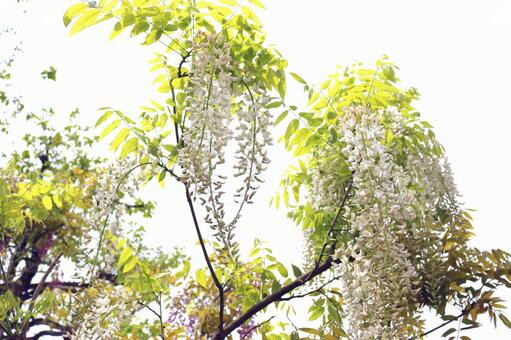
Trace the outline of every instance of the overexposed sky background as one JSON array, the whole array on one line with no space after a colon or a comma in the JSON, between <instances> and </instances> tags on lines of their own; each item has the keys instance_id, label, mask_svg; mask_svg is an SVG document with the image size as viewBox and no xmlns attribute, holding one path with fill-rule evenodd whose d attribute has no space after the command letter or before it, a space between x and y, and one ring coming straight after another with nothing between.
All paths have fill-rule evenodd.
<instances>
[{"instance_id":1,"label":"overexposed sky background","mask_svg":"<svg viewBox=\"0 0 511 340\"><path fill-rule=\"evenodd\" d=\"M370 65L383 54L388 55L401 69L399 75L404 84L417 87L423 96L418 106L424 118L433 124L438 138L445 147L466 207L474 209L476 235L473 244L483 248L502 248L511 252L511 223L508 216L511 188L510 132L511 114L509 105L511 70L511 0L505 0L295 0L266 1L268 9L259 14L268 34L268 41L275 44L289 62L289 71L297 72L311 83L321 82L340 65L348 65L357 60ZM68 0L31 0L20 3L14 0L0 0L0 25L14 26L23 45L24 53L17 59L14 76L16 89L23 94L26 103L33 109L51 106L62 112L69 112L78 106L90 124L98 118L97 107L111 106L137 115L138 107L157 97L148 65L153 48L140 46L138 41L123 36L112 41L107 40L112 23L92 28L70 38L62 22L62 14L72 2ZM271 150L274 162L265 176L267 181L256 197L256 203L245 212L238 231L244 245L249 245L255 236L266 240L283 262L299 264L302 248L299 230L285 218L285 213L268 207L268 203L290 158L278 144ZM159 202L157 215L148 226L148 241L170 247L177 244L194 254L198 254L191 222L186 209L181 187L170 184L163 191L156 185L146 189L144 194ZM496 330L486 322L486 327L466 333L476 339L510 339L511 331L501 326ZM301 87L290 79L287 100L291 103L302 103ZM56 83L41 80L40 72L52 65L58 69ZM6 47L0 37L0 53L4 54ZM440 332L432 335L430 339L440 338Z\"/></svg>"}]
</instances>

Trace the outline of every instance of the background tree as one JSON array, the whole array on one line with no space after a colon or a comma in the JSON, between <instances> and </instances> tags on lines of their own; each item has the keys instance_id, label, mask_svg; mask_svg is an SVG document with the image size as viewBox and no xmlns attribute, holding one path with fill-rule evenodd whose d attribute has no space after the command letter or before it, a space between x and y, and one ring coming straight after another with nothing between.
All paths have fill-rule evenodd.
<instances>
[{"instance_id":1,"label":"background tree","mask_svg":"<svg viewBox=\"0 0 511 340\"><path fill-rule=\"evenodd\" d=\"M161 306L161 297L171 284L177 284L188 272L188 259L178 251L172 254L164 254L158 249L149 249L142 243L144 229L135 224L133 218L136 214L150 218L154 205L150 202L144 202L136 197L137 181L132 181L119 165L105 166L104 159L93 156L92 146L96 139L88 129L73 123L79 111L74 111L69 116L72 123L60 129L53 128L53 121L58 121L58 114L49 108L36 114L25 110L21 98L12 95L6 85L2 90L2 129L5 134L11 130L10 122L24 119L28 132L16 145L20 148L13 151L3 150L5 158L0 169L0 255L0 338L13 339L37 339L45 336L82 339L120 337L124 334L156 335L161 333L160 323L133 317ZM14 59L10 57L2 72L5 83L10 81L9 69ZM55 76L55 68L49 71Z\"/></svg>"}]
</instances>

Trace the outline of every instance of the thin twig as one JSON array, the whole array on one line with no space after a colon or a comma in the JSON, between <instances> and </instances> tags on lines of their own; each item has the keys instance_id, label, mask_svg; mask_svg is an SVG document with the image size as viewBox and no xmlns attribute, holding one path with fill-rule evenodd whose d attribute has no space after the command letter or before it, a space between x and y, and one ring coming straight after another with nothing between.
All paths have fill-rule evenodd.
<instances>
[{"instance_id":1,"label":"thin twig","mask_svg":"<svg viewBox=\"0 0 511 340\"><path fill-rule=\"evenodd\" d=\"M354 172L349 181L349 183L341 202L339 208L335 217L331 225L327 235L327 239L323 245L315 265L314 268L317 268L320 264L326 248L332 237L333 231L342 213L344 207L346 203L353 184L353 180ZM336 246L337 240L334 240L329 252L329 255L333 255Z\"/></svg>"},{"instance_id":2,"label":"thin twig","mask_svg":"<svg viewBox=\"0 0 511 340\"><path fill-rule=\"evenodd\" d=\"M271 321L275 316L272 316L266 320L252 327L247 331L246 332L241 338L240 336L240 340L242 340L249 336L253 331L265 324Z\"/></svg>"},{"instance_id":3,"label":"thin twig","mask_svg":"<svg viewBox=\"0 0 511 340\"><path fill-rule=\"evenodd\" d=\"M160 290L159 295L159 300L158 298L159 307L159 316L158 314L160 324L160 328L161 332L160 337L161 335L162 340L165 340L165 326L164 326L162 314L163 314L162 307L162 294Z\"/></svg>"},{"instance_id":4,"label":"thin twig","mask_svg":"<svg viewBox=\"0 0 511 340\"><path fill-rule=\"evenodd\" d=\"M436 331L457 320L463 316L468 312L466 310L454 318L450 320L446 321L438 326L424 333L423 333L416 337L412 337L407 339L408 340L412 340L419 339Z\"/></svg>"},{"instance_id":5,"label":"thin twig","mask_svg":"<svg viewBox=\"0 0 511 340\"><path fill-rule=\"evenodd\" d=\"M215 285L219 292L220 305L219 308L219 323L218 327L219 331L219 334L223 334L224 330L223 326L224 320L224 291L223 287L218 278L213 267L204 242L198 221L193 203L189 189L185 186L187 200L192 217L195 228L199 241L205 261L212 277Z\"/></svg>"},{"instance_id":6,"label":"thin twig","mask_svg":"<svg viewBox=\"0 0 511 340\"><path fill-rule=\"evenodd\" d=\"M302 298L307 296L321 291L327 286L334 281L339 279L341 277L337 276L336 276L325 283L318 288L314 290L307 292L307 293L292 295L288 297L284 297L280 298L280 301L288 301L297 298Z\"/></svg>"}]
</instances>

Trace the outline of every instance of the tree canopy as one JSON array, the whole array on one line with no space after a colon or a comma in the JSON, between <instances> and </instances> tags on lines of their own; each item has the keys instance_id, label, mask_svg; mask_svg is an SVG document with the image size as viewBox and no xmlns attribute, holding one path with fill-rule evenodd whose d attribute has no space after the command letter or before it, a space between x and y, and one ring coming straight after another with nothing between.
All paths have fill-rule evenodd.
<instances>
[{"instance_id":1,"label":"tree canopy","mask_svg":"<svg viewBox=\"0 0 511 340\"><path fill-rule=\"evenodd\" d=\"M240 1L148 0L104 0L73 3L62 17L71 36L97 24L113 26L110 39L126 33L156 52L148 67L154 74L155 91L166 98L161 101L150 100L136 115L111 107L101 108L94 128L74 123L79 111L69 113L69 125L55 127L56 113L51 109L27 113L21 99L10 93L6 85L0 90L2 132L9 133L11 119L25 119L28 130L19 149L4 153L7 160L0 170L0 339L36 339L49 336L71 339L421 339L438 330L444 337L469 339L462 331L479 327L482 313L511 329L503 300L496 295L497 288L511 288L511 258L503 249L481 250L468 243L474 237L470 212L463 205L448 160L429 123L422 120L415 106L420 94L416 88L403 88L397 74L398 68L384 55L371 69L359 63L339 68L322 83L314 86L295 73L287 71L287 61L275 47L268 45L257 12L265 7L259 0ZM245 211L255 201L271 159L267 149L276 139L295 161L285 174L270 204L285 211L306 239L304 264L285 265L257 238L248 256L242 256L238 239ZM193 269L189 257L180 248L168 253L145 242L142 221L151 218L156 203L140 199L138 190L151 181L180 183L190 214L190 225L196 235L205 265ZM307 107L299 107L285 100L288 79L302 85ZM290 317L306 302L309 325L295 325ZM98 156L90 149L100 140L108 140L111 154ZM439 327L426 329L423 314L428 309L439 317ZM10 81L11 57L0 73L4 85ZM58 81L56 67L40 72L47 81Z\"/></svg>"}]
</instances>

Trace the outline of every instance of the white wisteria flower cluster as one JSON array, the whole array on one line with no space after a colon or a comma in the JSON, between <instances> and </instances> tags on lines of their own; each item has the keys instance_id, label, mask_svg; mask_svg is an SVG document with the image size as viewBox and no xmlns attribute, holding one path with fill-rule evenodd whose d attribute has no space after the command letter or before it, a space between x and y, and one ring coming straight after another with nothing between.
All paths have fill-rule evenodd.
<instances>
[{"instance_id":1,"label":"white wisteria flower cluster","mask_svg":"<svg viewBox=\"0 0 511 340\"><path fill-rule=\"evenodd\" d=\"M182 146L179 152L179 164L182 171L181 179L187 186L195 198L199 198L206 211L205 220L214 231L214 236L228 248L232 247L233 231L238 220L244 203L250 203L258 187L258 183L263 181L260 176L270 161L267 155L266 147L273 142L269 129L272 123L271 116L266 108L269 98L265 90L256 85L248 86L244 79L235 77L233 61L231 57L230 46L221 35L198 33L199 42L193 46L194 55L187 102L185 111L188 123L182 138ZM235 194L235 200L240 205L233 217L227 220L224 204L225 184L227 179L221 166L226 163L226 149L231 141L237 142L237 150L235 155L234 176L240 177L243 182Z\"/></svg>"},{"instance_id":2,"label":"white wisteria flower cluster","mask_svg":"<svg viewBox=\"0 0 511 340\"><path fill-rule=\"evenodd\" d=\"M122 285L113 285L109 283L104 283L94 288L90 288L81 292L76 295L76 301L69 316L70 322L75 325L75 329L74 333L69 335L72 340L96 340L111 339L115 338L123 322L130 321L140 307L137 303L137 295L130 289Z\"/></svg>"},{"instance_id":3,"label":"white wisteria flower cluster","mask_svg":"<svg viewBox=\"0 0 511 340\"><path fill-rule=\"evenodd\" d=\"M190 86L187 111L189 126L182 139L184 147L180 149L180 164L182 171L181 178L194 194L196 196L200 197L207 210L207 215L206 219L217 232L219 238L225 242L227 236L224 229L225 225L224 219L225 215L224 205L221 199L223 193L221 189L224 185L225 178L221 176L215 176L214 170L225 162L225 149L231 136L229 125L232 119L231 110L233 91L233 79L230 72L231 58L229 54L230 46L219 36L201 34L203 38L198 44L194 45L195 56L192 74L190 78Z\"/></svg>"},{"instance_id":4,"label":"white wisteria flower cluster","mask_svg":"<svg viewBox=\"0 0 511 340\"><path fill-rule=\"evenodd\" d=\"M137 166L135 160L125 160L117 162L107 167L104 174L99 176L95 192L92 199L92 208L90 209L88 218L91 228L99 239L108 231L113 235L121 235L123 231L121 226L125 225L126 207L125 203L121 201L120 192L125 197L134 197L139 185L142 181L141 175L132 174L130 170ZM102 261L102 270L106 273L113 273L115 266L115 257L107 252ZM91 252L95 252L97 248L97 240L90 240Z\"/></svg>"},{"instance_id":5,"label":"white wisteria flower cluster","mask_svg":"<svg viewBox=\"0 0 511 340\"><path fill-rule=\"evenodd\" d=\"M349 228L353 240L339 245L336 255L343 262L337 268L343 284L345 302L351 334L358 339L391 339L406 338L410 325L419 326L418 310L420 303L418 296L426 267L431 268L430 262L437 261L442 248L441 235L428 226L438 220L438 209L443 209L451 214L458 213L457 193L449 168L441 157L432 152L437 146L433 140L426 148L412 148L404 151L394 147L394 141L406 135L408 127L404 117L391 111L373 112L364 105L348 107L339 119L338 128L342 149L326 148L321 151L325 154L314 170L313 199L317 208L332 212L338 210L347 189L346 171L350 176L352 188L342 214L344 222Z\"/></svg>"},{"instance_id":6,"label":"white wisteria flower cluster","mask_svg":"<svg viewBox=\"0 0 511 340\"><path fill-rule=\"evenodd\" d=\"M273 143L270 127L272 123L271 115L266 106L271 101L265 91L256 86L242 96L238 108L237 115L239 123L236 127L235 139L237 142L236 163L234 167L235 171L234 176L243 178L243 184L237 191L237 197L241 197L244 202L252 203L251 200L258 188L258 183L262 182L260 176L270 162L267 152L267 146Z\"/></svg>"}]
</instances>

